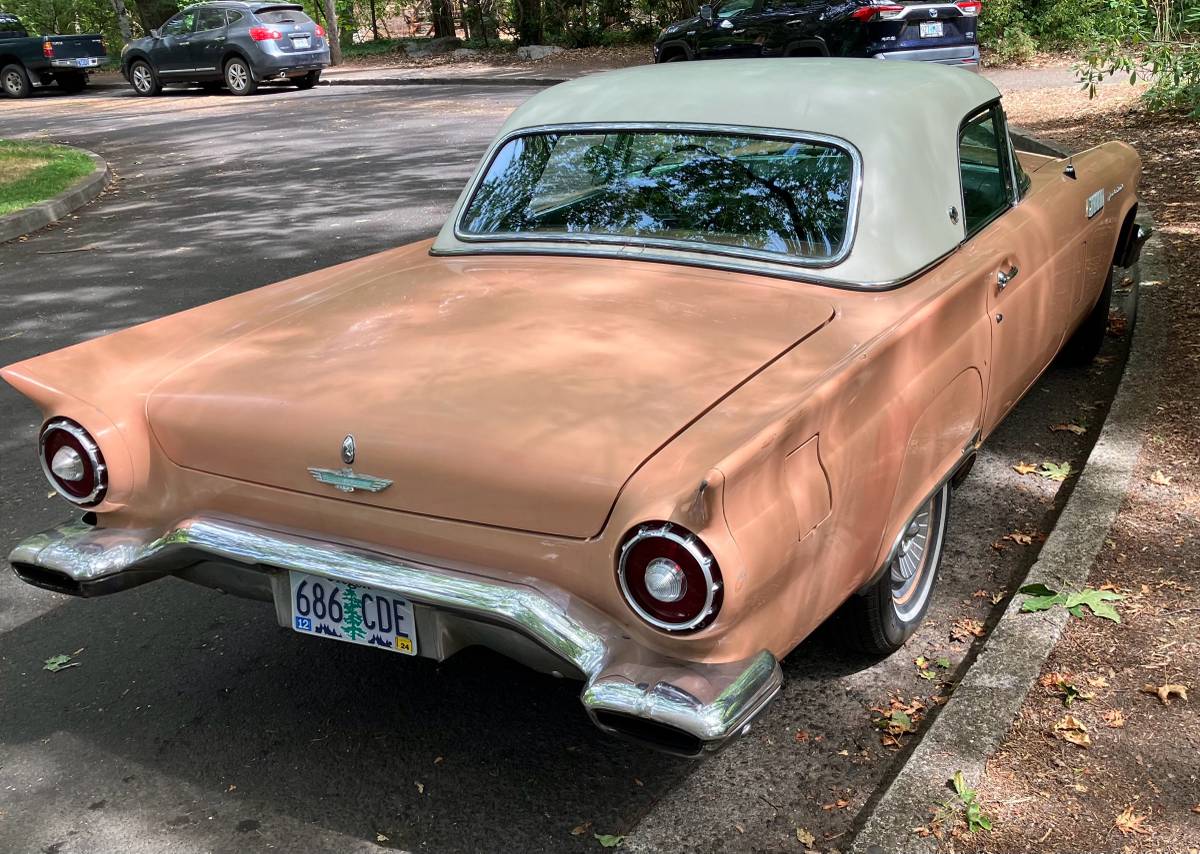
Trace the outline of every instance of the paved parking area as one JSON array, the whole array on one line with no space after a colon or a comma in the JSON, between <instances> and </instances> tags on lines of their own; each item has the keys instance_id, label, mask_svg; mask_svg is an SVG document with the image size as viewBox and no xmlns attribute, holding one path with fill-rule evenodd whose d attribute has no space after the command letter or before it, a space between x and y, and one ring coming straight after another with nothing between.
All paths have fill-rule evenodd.
<instances>
[{"instance_id":1,"label":"paved parking area","mask_svg":"<svg viewBox=\"0 0 1200 854\"><path fill-rule=\"evenodd\" d=\"M950 544L931 619L905 651L881 663L845 654L824 635L807 642L784 662L786 689L746 740L702 763L672 759L609 740L591 729L577 701L577 687L526 671L486 652L468 652L441 665L314 641L276 627L270 608L170 580L88 602L36 591L0 573L0 850L66 852L362 850L397 849L438 852L599 850L592 833L628 834L631 849L672 851L801 850L797 827L813 833L821 850L846 847L858 811L895 766L896 749L882 745L869 711L896 694L935 709L939 683L919 678L913 657L947 655L957 668L970 649L950 629L962 617L986 622L994 611L990 595L1011 588L1037 548L999 539L1009 531L1046 531L1055 510L1054 483L1016 475L1013 462L1083 459L1119 370L1119 344L1113 342L1108 364L1090 370L1051 370L985 450L954 506ZM88 148L108 158L119 180L101 199L55 227L0 247L0 364L434 233L492 133L530 91L514 89L323 87L308 93L281 90L246 99L188 92L142 101L119 89L70 98L48 95L4 106L4 135L39 136ZM68 509L49 495L32 450L39 415L6 386L0 389L0 545L65 519ZM45 657L78 651L80 665L54 674L41 669ZM1047 428L1068 420L1094 428L1083 438Z\"/></svg>"}]
</instances>

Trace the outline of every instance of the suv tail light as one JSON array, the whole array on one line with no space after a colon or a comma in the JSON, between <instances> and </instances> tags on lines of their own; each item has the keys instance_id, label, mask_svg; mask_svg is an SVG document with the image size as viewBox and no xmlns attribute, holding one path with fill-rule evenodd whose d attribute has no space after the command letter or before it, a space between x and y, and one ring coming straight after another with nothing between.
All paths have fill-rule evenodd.
<instances>
[{"instance_id":1,"label":"suv tail light","mask_svg":"<svg viewBox=\"0 0 1200 854\"><path fill-rule=\"evenodd\" d=\"M980 15L982 6L982 0L961 0L955 4L965 16L972 17Z\"/></svg>"},{"instance_id":2,"label":"suv tail light","mask_svg":"<svg viewBox=\"0 0 1200 854\"><path fill-rule=\"evenodd\" d=\"M323 26L319 24L315 24L315 32L316 36L320 37L325 38L326 32Z\"/></svg>"},{"instance_id":3,"label":"suv tail light","mask_svg":"<svg viewBox=\"0 0 1200 854\"><path fill-rule=\"evenodd\" d=\"M723 599L723 588L720 570L715 559L698 537L680 526L665 522L642 524L627 537L621 548L618 563L618 581L622 594L634 612L645 621L657 628L675 632L695 631L709 624L719 612Z\"/></svg>"},{"instance_id":4,"label":"suv tail light","mask_svg":"<svg viewBox=\"0 0 1200 854\"><path fill-rule=\"evenodd\" d=\"M901 17L905 12L905 6L872 0L870 4L857 9L849 15L853 19L862 22L868 22L874 20L887 20Z\"/></svg>"},{"instance_id":5,"label":"suv tail light","mask_svg":"<svg viewBox=\"0 0 1200 854\"><path fill-rule=\"evenodd\" d=\"M52 58L54 54L54 50L53 45L50 41L44 41L42 47L44 57L48 58Z\"/></svg>"},{"instance_id":6,"label":"suv tail light","mask_svg":"<svg viewBox=\"0 0 1200 854\"><path fill-rule=\"evenodd\" d=\"M108 476L103 456L97 444L84 428L70 419L56 417L45 424L39 438L39 451L43 471L53 487L66 499L81 506L94 506L102 501L107 490Z\"/></svg>"},{"instance_id":7,"label":"suv tail light","mask_svg":"<svg viewBox=\"0 0 1200 854\"><path fill-rule=\"evenodd\" d=\"M262 26L253 26L248 31L251 38L256 42L278 40L282 38L282 34L278 31Z\"/></svg>"}]
</instances>

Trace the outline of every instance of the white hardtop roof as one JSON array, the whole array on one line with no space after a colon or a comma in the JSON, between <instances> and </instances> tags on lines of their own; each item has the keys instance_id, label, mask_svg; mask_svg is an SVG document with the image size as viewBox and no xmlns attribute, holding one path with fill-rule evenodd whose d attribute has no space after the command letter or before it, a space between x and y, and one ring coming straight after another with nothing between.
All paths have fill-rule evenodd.
<instances>
[{"instance_id":1,"label":"white hardtop roof","mask_svg":"<svg viewBox=\"0 0 1200 854\"><path fill-rule=\"evenodd\" d=\"M532 97L511 114L479 168L486 169L500 141L522 130L550 125L632 123L651 125L696 124L770 129L827 136L845 140L861 154L862 180L856 229L850 254L835 266L815 269L758 260L747 263L768 272L851 285L885 285L907 278L952 250L965 238L962 216L951 222L949 207L961 208L957 134L964 119L1001 96L995 86L974 72L927 63L862 59L772 58L672 63L629 68L589 76L555 86ZM454 229L474 185L474 178L458 201L432 248L437 253L505 251L597 251L596 247L573 249L552 243L463 242ZM729 264L688 250L650 250L635 246L599 250L690 263Z\"/></svg>"}]
</instances>

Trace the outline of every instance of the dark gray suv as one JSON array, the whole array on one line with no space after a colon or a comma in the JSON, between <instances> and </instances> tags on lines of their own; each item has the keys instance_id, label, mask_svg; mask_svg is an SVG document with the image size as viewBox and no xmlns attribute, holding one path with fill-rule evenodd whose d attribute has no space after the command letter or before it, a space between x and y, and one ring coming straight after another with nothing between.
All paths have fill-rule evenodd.
<instances>
[{"instance_id":1,"label":"dark gray suv","mask_svg":"<svg viewBox=\"0 0 1200 854\"><path fill-rule=\"evenodd\" d=\"M316 86L322 69L329 65L329 50L324 28L306 15L299 4L239 2L211 2L185 8L146 37L129 43L122 52L122 73L139 96L157 95L164 86L198 83L206 88L218 89L223 85L236 95L251 95L261 82L289 82L304 90Z\"/></svg>"}]
</instances>

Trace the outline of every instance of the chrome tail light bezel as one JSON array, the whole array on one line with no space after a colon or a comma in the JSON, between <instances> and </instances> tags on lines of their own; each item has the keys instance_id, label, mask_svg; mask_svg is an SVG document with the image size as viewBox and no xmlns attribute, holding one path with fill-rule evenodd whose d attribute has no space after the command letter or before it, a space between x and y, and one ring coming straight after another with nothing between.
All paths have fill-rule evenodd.
<instances>
[{"instance_id":1,"label":"chrome tail light bezel","mask_svg":"<svg viewBox=\"0 0 1200 854\"><path fill-rule=\"evenodd\" d=\"M108 489L108 472L104 457L95 439L78 423L66 417L57 417L45 422L39 434L39 459L44 475L58 494L74 504L84 507L94 507L103 501ZM52 461L47 452L49 439L57 433L65 434L67 442L59 447L70 447L78 453L81 452L86 465L84 477L92 477L88 490L77 494L64 484L70 482L59 478L52 470Z\"/></svg>"},{"instance_id":2,"label":"chrome tail light bezel","mask_svg":"<svg viewBox=\"0 0 1200 854\"><path fill-rule=\"evenodd\" d=\"M679 525L667 522L651 522L637 526L623 540L617 560L617 581L625 602L638 617L655 628L676 634L699 631L711 624L719 612L723 601L723 581L717 561L698 536ZM695 566L703 580L705 591L705 599L702 606L694 616L678 622L667 621L654 614L640 603L631 588L628 576L628 562L633 549L637 545L651 539L662 539L680 546L695 562Z\"/></svg>"}]
</instances>

